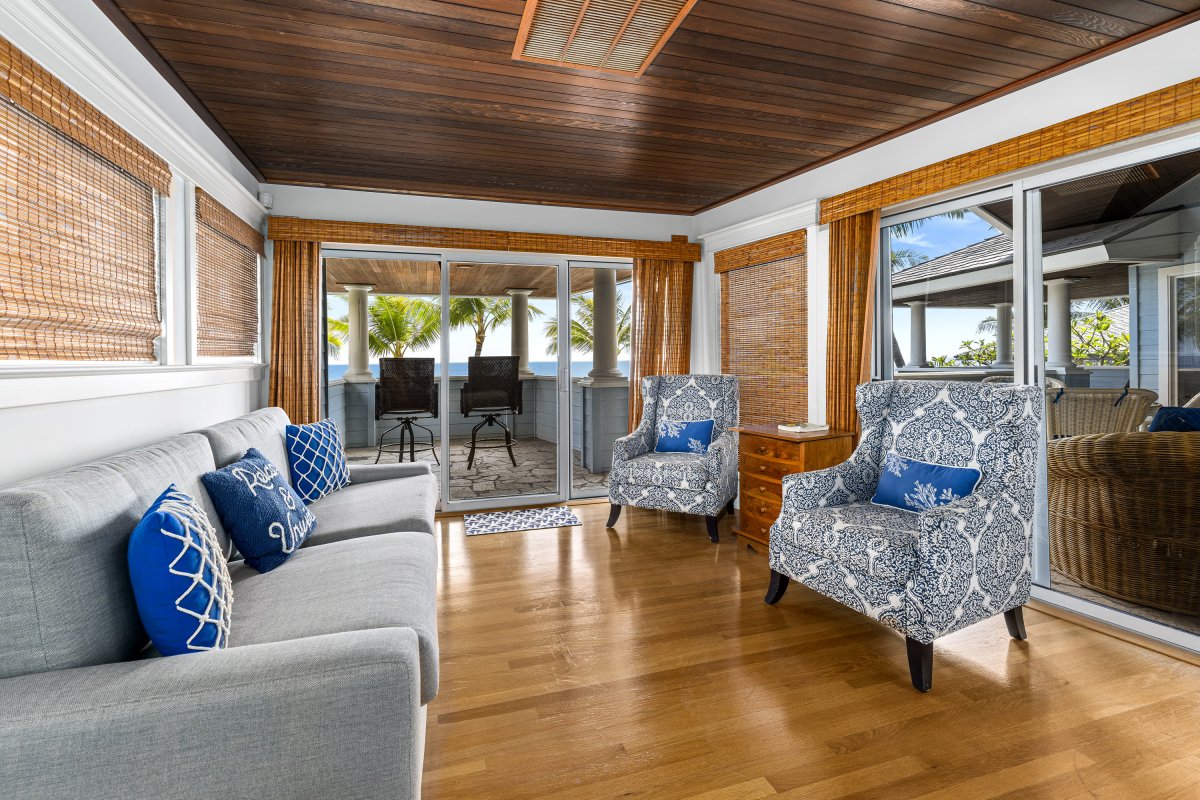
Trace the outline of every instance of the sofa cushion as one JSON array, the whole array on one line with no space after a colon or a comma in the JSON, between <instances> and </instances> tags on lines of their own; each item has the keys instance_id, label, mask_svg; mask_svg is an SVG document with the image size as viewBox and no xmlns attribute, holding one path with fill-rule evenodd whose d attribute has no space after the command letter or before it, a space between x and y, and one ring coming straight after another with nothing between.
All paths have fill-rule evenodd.
<instances>
[{"instance_id":1,"label":"sofa cushion","mask_svg":"<svg viewBox=\"0 0 1200 800\"><path fill-rule=\"evenodd\" d=\"M317 529L307 544L315 545L365 536L402 531L416 531L431 535L434 531L434 518L438 496L437 478L430 474L409 477L352 484L309 505L308 509L317 519Z\"/></svg>"},{"instance_id":2,"label":"sofa cushion","mask_svg":"<svg viewBox=\"0 0 1200 800\"><path fill-rule=\"evenodd\" d=\"M286 425L285 430L285 440L289 460L287 465L292 483L303 502L307 504L319 499L346 486L350 481L345 451L340 431L331 418L320 422L304 425Z\"/></svg>"},{"instance_id":3,"label":"sofa cushion","mask_svg":"<svg viewBox=\"0 0 1200 800\"><path fill-rule=\"evenodd\" d=\"M437 548L434 538L424 533L406 532L343 541L302 550L280 568L262 575L240 562L230 566L238 609L228 643L231 648L342 632L391 627L409 627L417 633L420 647L422 704L436 696L438 684L438 647L436 617Z\"/></svg>"},{"instance_id":4,"label":"sofa cushion","mask_svg":"<svg viewBox=\"0 0 1200 800\"><path fill-rule=\"evenodd\" d=\"M223 649L227 642L232 612L232 593L225 555L220 550L212 524L195 499L179 491L173 483L151 506L131 534L127 551L130 577L140 618L156 649L166 656Z\"/></svg>"},{"instance_id":5,"label":"sofa cushion","mask_svg":"<svg viewBox=\"0 0 1200 800\"><path fill-rule=\"evenodd\" d=\"M786 509L771 530L772 542L778 536L782 544L788 544L819 557L829 558L856 574L903 584L914 571L917 561L916 549L919 533L919 516L890 506L857 503L849 505L790 511Z\"/></svg>"},{"instance_id":6,"label":"sofa cushion","mask_svg":"<svg viewBox=\"0 0 1200 800\"><path fill-rule=\"evenodd\" d=\"M222 469L205 473L201 478L227 531L247 563L259 572L267 572L278 567L299 549L315 528L317 521L284 477L280 469L255 448L250 448L244 458Z\"/></svg>"},{"instance_id":7,"label":"sofa cushion","mask_svg":"<svg viewBox=\"0 0 1200 800\"><path fill-rule=\"evenodd\" d=\"M665 419L659 419L657 427L657 436L654 453L692 453L700 455L706 453L713 438L715 421L711 419L692 421Z\"/></svg>"},{"instance_id":8,"label":"sofa cushion","mask_svg":"<svg viewBox=\"0 0 1200 800\"><path fill-rule=\"evenodd\" d=\"M952 467L904 457L894 452L888 452L885 456L877 488L872 500L874 504L885 505L916 513L955 502L970 495L980 482L982 475L978 469L965 467Z\"/></svg>"},{"instance_id":9,"label":"sofa cushion","mask_svg":"<svg viewBox=\"0 0 1200 800\"><path fill-rule=\"evenodd\" d=\"M704 456L691 453L651 453L630 459L618 465L616 472L611 479L622 483L645 486L658 486L679 489L702 490L710 481Z\"/></svg>"},{"instance_id":10,"label":"sofa cushion","mask_svg":"<svg viewBox=\"0 0 1200 800\"><path fill-rule=\"evenodd\" d=\"M126 549L129 537L150 504L172 483L195 499L212 521L224 548L228 542L198 476L215 467L207 440L197 434L185 434L95 462L19 483L0 491L0 644L0 678L48 670L72 668L125 660L135 656L148 640L137 613L129 577Z\"/></svg>"},{"instance_id":11,"label":"sofa cushion","mask_svg":"<svg viewBox=\"0 0 1200 800\"><path fill-rule=\"evenodd\" d=\"M196 432L208 439L217 468L222 468L241 459L249 448L256 448L286 474L289 462L286 449L284 431L290 421L284 411L278 408L265 408L237 418L223 422ZM290 475L285 474L285 479L290 482Z\"/></svg>"}]
</instances>

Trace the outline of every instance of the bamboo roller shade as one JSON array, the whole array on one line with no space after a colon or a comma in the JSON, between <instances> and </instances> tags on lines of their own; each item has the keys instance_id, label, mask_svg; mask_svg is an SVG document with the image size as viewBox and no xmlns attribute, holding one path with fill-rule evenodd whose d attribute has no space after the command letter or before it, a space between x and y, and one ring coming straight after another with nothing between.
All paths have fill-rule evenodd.
<instances>
[{"instance_id":1,"label":"bamboo roller shade","mask_svg":"<svg viewBox=\"0 0 1200 800\"><path fill-rule=\"evenodd\" d=\"M171 171L165 161L5 39L0 36L0 94L46 124L93 153L102 157L163 195L170 195Z\"/></svg>"},{"instance_id":2,"label":"bamboo roller shade","mask_svg":"<svg viewBox=\"0 0 1200 800\"><path fill-rule=\"evenodd\" d=\"M806 229L800 229L719 251L714 256L715 272L722 273L735 269L761 264L778 259L806 253Z\"/></svg>"},{"instance_id":3,"label":"bamboo roller shade","mask_svg":"<svg viewBox=\"0 0 1200 800\"><path fill-rule=\"evenodd\" d=\"M273 240L307 241L378 245L564 254L572 255L670 259L694 262L701 259L699 244L688 243L686 236L673 236L670 241L660 241L431 227L392 224L300 219L293 217L271 217L267 237Z\"/></svg>"},{"instance_id":4,"label":"bamboo roller shade","mask_svg":"<svg viewBox=\"0 0 1200 800\"><path fill-rule=\"evenodd\" d=\"M0 103L0 172L4 178L0 196L0 359L96 361L100 360L154 362L154 340L162 333L158 301L157 204L154 188L29 112L9 103Z\"/></svg>"},{"instance_id":5,"label":"bamboo roller shade","mask_svg":"<svg viewBox=\"0 0 1200 800\"><path fill-rule=\"evenodd\" d=\"M259 336L259 256L263 254L263 236L202 190L196 189L196 225L197 355L212 357L254 357Z\"/></svg>"},{"instance_id":6,"label":"bamboo roller shade","mask_svg":"<svg viewBox=\"0 0 1200 800\"><path fill-rule=\"evenodd\" d=\"M1200 78L1192 80L1079 116L1054 125L822 200L820 220L823 224L864 212L951 189L994 176L1130 139L1200 119Z\"/></svg>"},{"instance_id":7,"label":"bamboo roller shade","mask_svg":"<svg viewBox=\"0 0 1200 800\"><path fill-rule=\"evenodd\" d=\"M716 256L717 268L721 275L722 372L738 376L740 388L740 420L747 424L773 424L803 421L808 419L807 310L807 268L805 231L800 230L719 252Z\"/></svg>"},{"instance_id":8,"label":"bamboo roller shade","mask_svg":"<svg viewBox=\"0 0 1200 800\"><path fill-rule=\"evenodd\" d=\"M655 259L636 259L633 268L632 312L633 328L630 363L629 422L631 431L639 424L642 411L641 380L644 376L686 374L690 369L692 298L694 270L690 262Z\"/></svg>"}]
</instances>

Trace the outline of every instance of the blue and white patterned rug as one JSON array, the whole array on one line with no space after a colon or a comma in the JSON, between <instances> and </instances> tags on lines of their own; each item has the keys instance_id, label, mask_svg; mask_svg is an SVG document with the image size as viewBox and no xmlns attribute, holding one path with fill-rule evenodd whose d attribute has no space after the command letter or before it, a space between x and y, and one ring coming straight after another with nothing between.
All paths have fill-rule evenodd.
<instances>
[{"instance_id":1,"label":"blue and white patterned rug","mask_svg":"<svg viewBox=\"0 0 1200 800\"><path fill-rule=\"evenodd\" d=\"M568 508L562 507L541 508L466 515L464 519L466 536L581 525L581 520Z\"/></svg>"}]
</instances>

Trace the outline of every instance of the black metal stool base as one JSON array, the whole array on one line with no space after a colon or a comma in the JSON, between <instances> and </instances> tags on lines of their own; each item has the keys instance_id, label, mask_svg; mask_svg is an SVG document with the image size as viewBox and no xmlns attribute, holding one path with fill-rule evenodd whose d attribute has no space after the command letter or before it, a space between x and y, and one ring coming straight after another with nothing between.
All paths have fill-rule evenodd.
<instances>
[{"instance_id":1,"label":"black metal stool base","mask_svg":"<svg viewBox=\"0 0 1200 800\"><path fill-rule=\"evenodd\" d=\"M488 414L477 424L472 428L469 454L468 458L467 469L471 469L475 458L476 449L495 449L501 447L507 448L513 467L518 466L512 449L514 445L510 428L499 420L497 414ZM489 444L481 445L477 444L477 434L482 427L496 425L504 430L504 443Z\"/></svg>"},{"instance_id":2,"label":"black metal stool base","mask_svg":"<svg viewBox=\"0 0 1200 800\"><path fill-rule=\"evenodd\" d=\"M398 424L390 428L379 436L377 442L377 452L376 465L384 453L394 453L398 455L400 464L404 462L404 449L407 434L409 460L415 462L415 453L420 452L431 452L436 462L440 467L440 461L431 429L416 422L417 417L405 417L398 420ZM415 443L415 434L414 427L423 429L429 435L429 444L418 447ZM384 442L387 435L398 429L400 430L400 438L398 442Z\"/></svg>"}]
</instances>

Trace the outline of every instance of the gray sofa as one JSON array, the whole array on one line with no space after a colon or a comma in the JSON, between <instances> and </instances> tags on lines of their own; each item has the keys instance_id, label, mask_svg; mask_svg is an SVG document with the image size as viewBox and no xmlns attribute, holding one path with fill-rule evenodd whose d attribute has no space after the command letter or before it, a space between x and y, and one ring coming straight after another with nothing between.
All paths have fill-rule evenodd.
<instances>
[{"instance_id":1,"label":"gray sofa","mask_svg":"<svg viewBox=\"0 0 1200 800\"><path fill-rule=\"evenodd\" d=\"M126 563L127 538L150 503L172 482L202 502L223 542L229 541L198 477L257 447L287 473L281 409L266 409L228 422L0 490L0 798L22 798L418 798L424 738L425 706L438 692L438 647L435 608L437 556L433 517L439 489L426 464L351 465L351 485L310 505L319 526L307 545L278 569L262 575L238 561L230 563L234 600L229 646L225 651L153 658L135 606Z\"/></svg>"}]
</instances>

